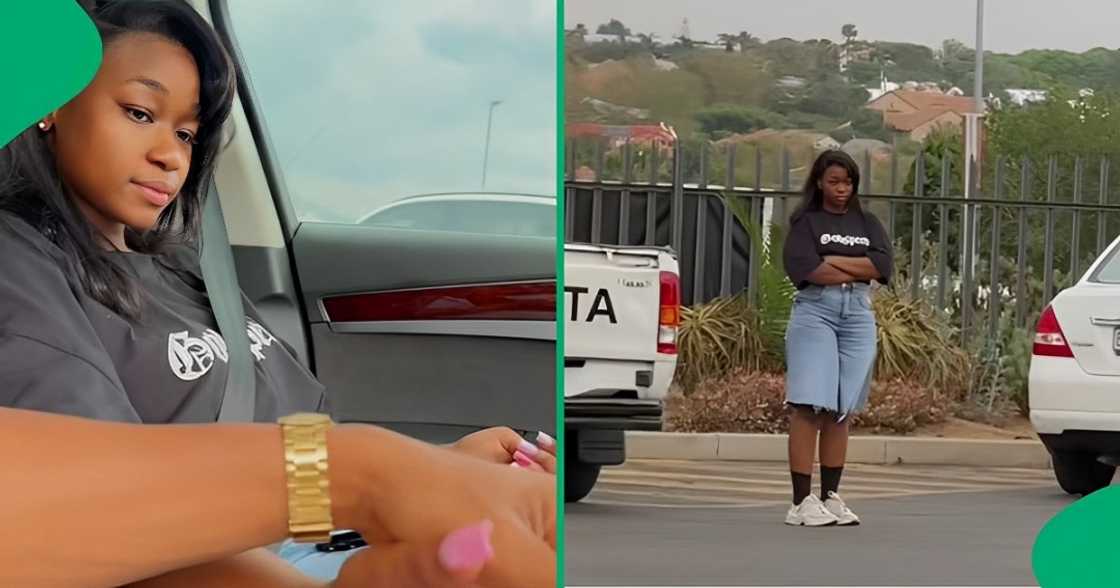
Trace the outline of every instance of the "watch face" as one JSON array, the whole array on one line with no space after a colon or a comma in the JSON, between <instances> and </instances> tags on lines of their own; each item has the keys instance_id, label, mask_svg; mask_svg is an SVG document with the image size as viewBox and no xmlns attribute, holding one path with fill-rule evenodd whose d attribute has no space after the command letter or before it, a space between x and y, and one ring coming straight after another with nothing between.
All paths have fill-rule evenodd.
<instances>
[{"instance_id":1,"label":"watch face","mask_svg":"<svg viewBox=\"0 0 1120 588\"><path fill-rule=\"evenodd\" d=\"M330 416L326 414L314 413L297 413L280 418L279 423L286 425L314 425L330 423Z\"/></svg>"}]
</instances>

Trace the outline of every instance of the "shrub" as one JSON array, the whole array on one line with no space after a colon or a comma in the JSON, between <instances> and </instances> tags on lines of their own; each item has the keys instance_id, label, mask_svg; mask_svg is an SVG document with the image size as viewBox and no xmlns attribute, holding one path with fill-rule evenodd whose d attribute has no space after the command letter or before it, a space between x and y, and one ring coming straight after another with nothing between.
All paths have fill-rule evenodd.
<instances>
[{"instance_id":1,"label":"shrub","mask_svg":"<svg viewBox=\"0 0 1120 588\"><path fill-rule=\"evenodd\" d=\"M759 230L753 229L742 201L728 198L728 206L748 230L753 250L763 252L759 270L758 307L751 306L746 292L683 309L679 340L679 355L675 382L686 395L703 380L719 378L739 369L751 371L781 371L784 367L784 337L795 289L786 276L781 263L784 232L779 225L774 225L768 243L762 240Z\"/></svg>"},{"instance_id":2,"label":"shrub","mask_svg":"<svg viewBox=\"0 0 1120 588\"><path fill-rule=\"evenodd\" d=\"M999 425L1015 412L1025 416L1029 414L1027 385L1032 343L1031 330L1015 326L1008 315L1001 317L996 338L984 337L973 345L973 367L969 394L957 411L958 416L970 420Z\"/></svg>"},{"instance_id":3,"label":"shrub","mask_svg":"<svg viewBox=\"0 0 1120 588\"><path fill-rule=\"evenodd\" d=\"M784 374L738 370L724 377L707 379L687 395L673 394L666 400L665 413L665 429L674 431L697 432L727 432L780 433L789 430L784 401Z\"/></svg>"},{"instance_id":4,"label":"shrub","mask_svg":"<svg viewBox=\"0 0 1120 588\"><path fill-rule=\"evenodd\" d=\"M952 336L954 331L943 316L933 311L926 302L912 298L900 288L894 289L883 288L872 297L878 328L878 352L876 362L876 378L882 380L902 379L921 383L936 398L946 395L952 401L961 399L969 390L971 369L969 357L954 342Z\"/></svg>"},{"instance_id":5,"label":"shrub","mask_svg":"<svg viewBox=\"0 0 1120 588\"><path fill-rule=\"evenodd\" d=\"M702 380L720 378L737 369L756 371L762 367L764 352L762 339L760 335L758 315L748 303L744 294L735 297L721 298L698 306L682 308L682 318L678 341L679 347L678 363L674 378L675 383L688 393Z\"/></svg>"},{"instance_id":6,"label":"shrub","mask_svg":"<svg viewBox=\"0 0 1120 588\"><path fill-rule=\"evenodd\" d=\"M873 382L867 409L853 419L852 426L878 433L884 432L899 434L905 434L927 425L944 422L948 412L949 405L944 400L939 399L920 383L912 380L893 379Z\"/></svg>"},{"instance_id":7,"label":"shrub","mask_svg":"<svg viewBox=\"0 0 1120 588\"><path fill-rule=\"evenodd\" d=\"M788 431L788 418L785 404L785 383L783 374L738 370L724 377L705 380L688 395L674 394L666 400L665 430L693 432L783 433ZM876 432L909 433L922 426L943 422L947 413L947 407L919 383L900 379L873 382L867 409L853 418L852 426Z\"/></svg>"}]
</instances>

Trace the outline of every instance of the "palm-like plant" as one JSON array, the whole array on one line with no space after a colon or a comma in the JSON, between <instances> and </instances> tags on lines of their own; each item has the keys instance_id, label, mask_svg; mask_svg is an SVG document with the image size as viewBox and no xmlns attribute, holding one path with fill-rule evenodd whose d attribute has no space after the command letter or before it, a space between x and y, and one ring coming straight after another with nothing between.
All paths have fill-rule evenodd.
<instances>
[{"instance_id":1,"label":"palm-like plant","mask_svg":"<svg viewBox=\"0 0 1120 588\"><path fill-rule=\"evenodd\" d=\"M759 255L757 298L752 304L745 291L682 310L682 323L679 338L680 359L675 380L686 394L704 380L721 377L739 369L750 371L780 371L784 364L784 337L796 289L785 274L782 261L783 229L776 223L772 228L768 239L764 239L762 229L750 221L749 200L725 194L724 198L729 208L747 232L752 242L752 251Z\"/></svg>"},{"instance_id":2,"label":"palm-like plant","mask_svg":"<svg viewBox=\"0 0 1120 588\"><path fill-rule=\"evenodd\" d=\"M769 235L764 238L764 228L752 221L750 212L751 198L738 198L725 194L724 198L729 208L746 231L751 241L751 253L759 255L755 306L758 311L760 335L768 351L779 366L784 362L784 340L796 288L789 280L784 268L783 255L785 228L780 221L771 223Z\"/></svg>"},{"instance_id":3,"label":"palm-like plant","mask_svg":"<svg viewBox=\"0 0 1120 588\"><path fill-rule=\"evenodd\" d=\"M683 308L681 325L678 339L679 361L674 377L675 383L687 394L705 380L722 377L740 368L753 372L762 368L765 355L765 348L758 329L758 314L749 304L744 294L720 298L697 306Z\"/></svg>"}]
</instances>

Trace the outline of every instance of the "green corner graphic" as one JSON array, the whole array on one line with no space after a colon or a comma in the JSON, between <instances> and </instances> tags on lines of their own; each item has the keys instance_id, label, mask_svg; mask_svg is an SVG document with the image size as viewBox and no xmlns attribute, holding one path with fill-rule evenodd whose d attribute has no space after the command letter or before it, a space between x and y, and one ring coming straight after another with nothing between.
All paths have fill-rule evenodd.
<instances>
[{"instance_id":1,"label":"green corner graphic","mask_svg":"<svg viewBox=\"0 0 1120 588\"><path fill-rule=\"evenodd\" d=\"M0 93L0 148L45 115L64 104L79 93L94 77L102 59L101 40L91 20L75 0L20 0L4 2L0 10L0 85L5 90Z\"/></svg>"},{"instance_id":2,"label":"green corner graphic","mask_svg":"<svg viewBox=\"0 0 1120 588\"><path fill-rule=\"evenodd\" d=\"M1120 567L1113 564L1116 551L1115 531L1120 523L1120 486L1111 486L1093 493L1068 506L1045 525L1036 540L1032 556L1034 574L1041 588L1059 588L1120 586Z\"/></svg>"}]
</instances>

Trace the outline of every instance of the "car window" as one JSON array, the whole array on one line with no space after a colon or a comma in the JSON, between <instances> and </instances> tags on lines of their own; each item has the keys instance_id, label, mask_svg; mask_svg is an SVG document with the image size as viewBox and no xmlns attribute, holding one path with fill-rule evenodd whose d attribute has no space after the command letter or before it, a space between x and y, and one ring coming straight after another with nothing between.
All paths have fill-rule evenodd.
<instances>
[{"instance_id":1,"label":"car window","mask_svg":"<svg viewBox=\"0 0 1120 588\"><path fill-rule=\"evenodd\" d=\"M228 0L232 28L298 220L354 223L386 204L414 194L478 191L555 194L556 59L554 45L540 40L555 37L555 3L538 0L332 0L323 3L300 0Z\"/></svg>"},{"instance_id":2,"label":"car window","mask_svg":"<svg viewBox=\"0 0 1120 588\"><path fill-rule=\"evenodd\" d=\"M1091 281L1112 284L1120 284L1120 244L1113 247L1107 258L1097 270L1091 278Z\"/></svg>"},{"instance_id":3,"label":"car window","mask_svg":"<svg viewBox=\"0 0 1120 588\"><path fill-rule=\"evenodd\" d=\"M521 202L445 200L403 203L370 216L364 224L401 228L491 234L516 235L551 238L556 234L555 221L555 207L544 204Z\"/></svg>"}]
</instances>

